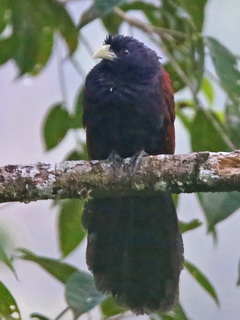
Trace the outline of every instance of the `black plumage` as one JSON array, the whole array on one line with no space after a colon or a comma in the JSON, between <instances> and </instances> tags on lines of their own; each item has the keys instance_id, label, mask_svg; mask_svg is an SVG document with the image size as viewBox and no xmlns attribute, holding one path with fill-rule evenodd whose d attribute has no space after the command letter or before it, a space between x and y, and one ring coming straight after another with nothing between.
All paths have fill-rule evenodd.
<instances>
[{"instance_id":1,"label":"black plumage","mask_svg":"<svg viewBox=\"0 0 240 320\"><path fill-rule=\"evenodd\" d=\"M183 246L176 213L170 193L163 193L159 196L143 197L122 197L99 199L92 199L86 203L83 215L83 222L88 231L87 263L94 276L97 288L103 292L112 293L120 303L124 304L137 313L148 313L158 310L167 310L175 303L178 297L178 283L183 261ZM151 155L174 152L175 143L174 128L174 101L170 78L161 65L156 53L134 38L121 36L108 36L103 46L95 55L104 59L94 67L87 76L84 93L84 108L83 121L86 128L88 153L91 159L107 159L113 151L117 153L122 157L131 157L142 150Z\"/></svg>"}]
</instances>

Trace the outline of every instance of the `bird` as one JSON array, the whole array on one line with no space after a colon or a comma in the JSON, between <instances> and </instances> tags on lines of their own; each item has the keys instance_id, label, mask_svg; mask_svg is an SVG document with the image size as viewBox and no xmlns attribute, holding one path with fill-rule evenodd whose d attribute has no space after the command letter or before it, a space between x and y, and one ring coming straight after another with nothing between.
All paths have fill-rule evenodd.
<instances>
[{"instance_id":1,"label":"bird","mask_svg":"<svg viewBox=\"0 0 240 320\"><path fill-rule=\"evenodd\" d=\"M157 311L163 312L169 310L177 303L179 296L179 279L183 264L183 244L177 216L171 194L166 191L156 195L140 196L116 196L90 199L85 205L82 216L82 222L88 233L86 260L89 269L93 274L96 286L99 291L108 294L112 294L116 302L129 308L136 314L150 314ZM174 128L175 108L173 91L170 76L164 69L156 52L138 40L130 36L120 35L108 35L104 41L103 46L95 52L94 57L102 60L87 74L84 88L83 99L83 123L86 130L86 139L88 155L91 160L100 160L109 159L113 153L121 158L132 158L144 151L147 155L173 154L175 147L175 132Z\"/></svg>"}]
</instances>

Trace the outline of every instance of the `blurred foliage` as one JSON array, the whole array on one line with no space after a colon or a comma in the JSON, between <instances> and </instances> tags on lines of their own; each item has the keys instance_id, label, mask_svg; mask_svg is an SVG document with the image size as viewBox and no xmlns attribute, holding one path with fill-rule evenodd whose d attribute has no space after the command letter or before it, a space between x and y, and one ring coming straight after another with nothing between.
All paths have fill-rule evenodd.
<instances>
[{"instance_id":1,"label":"blurred foliage","mask_svg":"<svg viewBox=\"0 0 240 320\"><path fill-rule=\"evenodd\" d=\"M186 261L185 260L184 265L186 269L196 280L199 284L213 299L216 303L218 306L219 304L219 300L216 292L214 288L210 282L204 274L194 265L188 261Z\"/></svg>"},{"instance_id":2,"label":"blurred foliage","mask_svg":"<svg viewBox=\"0 0 240 320\"><path fill-rule=\"evenodd\" d=\"M0 263L2 263L4 264L10 269L17 279L17 276L16 271L13 264L12 258L10 254L10 253L12 250L13 245L12 241L12 237L5 231L3 226L1 226L0 231Z\"/></svg>"},{"instance_id":3,"label":"blurred foliage","mask_svg":"<svg viewBox=\"0 0 240 320\"><path fill-rule=\"evenodd\" d=\"M30 318L34 319L43 320L50 320L50 319L38 313L32 313L30 316Z\"/></svg>"},{"instance_id":4,"label":"blurred foliage","mask_svg":"<svg viewBox=\"0 0 240 320\"><path fill-rule=\"evenodd\" d=\"M76 319L83 314L87 312L106 299L106 296L97 291L94 280L91 274L82 271L78 271L72 275L68 280L66 284L65 293L66 300L69 306L73 312Z\"/></svg>"},{"instance_id":5,"label":"blurred foliage","mask_svg":"<svg viewBox=\"0 0 240 320\"><path fill-rule=\"evenodd\" d=\"M83 239L85 235L85 231L83 229L81 225L81 215L83 207L83 201L76 199L66 200L61 203L61 208L59 213L58 224L59 246L61 252L63 257L65 257L69 254L80 244Z\"/></svg>"},{"instance_id":6,"label":"blurred foliage","mask_svg":"<svg viewBox=\"0 0 240 320\"><path fill-rule=\"evenodd\" d=\"M185 312L183 308L180 304L177 304L172 310L163 314L164 313L156 313L150 316L150 320L189 320L189 319Z\"/></svg>"},{"instance_id":7,"label":"blurred foliage","mask_svg":"<svg viewBox=\"0 0 240 320\"><path fill-rule=\"evenodd\" d=\"M53 39L54 33L60 33L66 42L70 53L74 52L78 44L78 34L75 26L69 14L61 3L55 0L5 0L1 0L0 4L1 20L0 24L3 35L0 40L0 50L1 52L0 63L4 63L10 59L14 59L19 69L19 76L25 73L38 74L48 61L53 49Z\"/></svg>"},{"instance_id":8,"label":"blurred foliage","mask_svg":"<svg viewBox=\"0 0 240 320\"><path fill-rule=\"evenodd\" d=\"M25 260L33 262L37 264L46 271L59 281L63 283L66 283L71 276L73 274L79 270L73 266L56 259L47 258L47 257L38 256L30 251L25 249L18 249L19 254L19 258Z\"/></svg>"},{"instance_id":9,"label":"blurred foliage","mask_svg":"<svg viewBox=\"0 0 240 320\"><path fill-rule=\"evenodd\" d=\"M203 29L207 0L190 1L184 0L139 1L135 0L96 0L80 15L76 24L68 10L68 1L52 0L0 0L0 64L4 64L10 59L14 61L18 69L19 76L26 74L37 76L46 66L54 50L56 41L62 39L65 44L68 59L82 75L81 67L73 59L75 51L80 43L90 51L88 42L79 31L96 19L100 20L108 33L118 33L123 23L130 23L133 31L137 28L145 32L166 58L165 67L171 76L175 93L188 89L191 95L188 99L176 101L176 114L189 134L192 151L229 151L240 147L240 72L238 68L238 58L216 39L204 36ZM65 285L65 294L67 305L73 312L75 319L98 304L105 319L128 311L116 305L113 298L101 295L96 291L92 276L61 260L72 253L84 239L85 233L80 224L80 216L82 208L82 202L78 200L57 201L59 209L58 222L58 241L61 259L55 259L39 256L25 249L19 250L19 259L26 260L35 263ZM82 119L82 88L79 88L71 113L68 107L68 101L59 101L49 108L43 123L43 139L46 150L50 150L58 146L70 131L75 131L76 135L83 128ZM230 193L199 194L198 197L207 221L207 229L216 233L216 224L233 214L240 206L240 195L237 191ZM15 300L4 284L0 281L0 319L22 319ZM204 290L219 304L217 294L213 286L204 274L190 262L186 261L185 267ZM150 315L149 319L178 320L189 320L182 306L178 304L170 313ZM65 159L72 160L87 159L86 144L78 137L74 150L67 150ZM8 266L14 273L13 260L8 253L0 233L0 260ZM218 85L226 94L224 110L220 112L215 103L215 89ZM200 221L194 219L188 222L180 222L181 232L187 232L203 225ZM207 70L205 62L207 55L211 57L214 71ZM34 312L30 317L42 320L50 320L47 316ZM142 21L135 17L136 11L141 13ZM63 312L55 319L60 319Z\"/></svg>"},{"instance_id":10,"label":"blurred foliage","mask_svg":"<svg viewBox=\"0 0 240 320\"><path fill-rule=\"evenodd\" d=\"M14 298L10 292L4 284L0 281L0 319L13 320L19 319L20 320L22 319L21 316L19 309L16 302Z\"/></svg>"},{"instance_id":11,"label":"blurred foliage","mask_svg":"<svg viewBox=\"0 0 240 320\"><path fill-rule=\"evenodd\" d=\"M126 310L127 312L127 308L120 306L116 304L113 297L111 296L110 296L104 300L101 304L101 310L103 314L106 318L114 316L119 314L123 314Z\"/></svg>"},{"instance_id":12,"label":"blurred foliage","mask_svg":"<svg viewBox=\"0 0 240 320\"><path fill-rule=\"evenodd\" d=\"M181 233L185 233L185 232L193 230L201 226L202 224L203 223L196 219L195 219L191 220L192 221L186 223L186 222L181 221L179 222L180 228Z\"/></svg>"},{"instance_id":13,"label":"blurred foliage","mask_svg":"<svg viewBox=\"0 0 240 320\"><path fill-rule=\"evenodd\" d=\"M212 193L199 193L198 196L205 214L208 224L208 229L209 231L214 230L215 225L219 222L225 219L237 210L240 206L240 196L239 192L236 191L232 192L227 193L227 192L216 193L210 194Z\"/></svg>"}]
</instances>

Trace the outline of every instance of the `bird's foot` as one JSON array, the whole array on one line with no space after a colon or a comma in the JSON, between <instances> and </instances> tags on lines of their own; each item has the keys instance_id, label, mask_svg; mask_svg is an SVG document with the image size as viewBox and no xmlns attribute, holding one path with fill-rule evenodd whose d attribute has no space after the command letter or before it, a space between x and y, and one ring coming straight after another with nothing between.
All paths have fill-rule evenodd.
<instances>
[{"instance_id":1,"label":"bird's foot","mask_svg":"<svg viewBox=\"0 0 240 320\"><path fill-rule=\"evenodd\" d=\"M143 150L141 150L139 151L129 159L130 160L125 161L124 166L125 171L126 171L131 175L133 175L134 174L139 163L144 156L148 156L148 154Z\"/></svg>"},{"instance_id":2,"label":"bird's foot","mask_svg":"<svg viewBox=\"0 0 240 320\"><path fill-rule=\"evenodd\" d=\"M120 168L123 163L124 159L115 151L112 151L109 156L107 160L110 162L111 162L111 167L115 170Z\"/></svg>"},{"instance_id":3,"label":"bird's foot","mask_svg":"<svg viewBox=\"0 0 240 320\"><path fill-rule=\"evenodd\" d=\"M110 162L116 163L120 163L120 165L123 161L123 159L116 151L112 151L109 156L107 160Z\"/></svg>"}]
</instances>

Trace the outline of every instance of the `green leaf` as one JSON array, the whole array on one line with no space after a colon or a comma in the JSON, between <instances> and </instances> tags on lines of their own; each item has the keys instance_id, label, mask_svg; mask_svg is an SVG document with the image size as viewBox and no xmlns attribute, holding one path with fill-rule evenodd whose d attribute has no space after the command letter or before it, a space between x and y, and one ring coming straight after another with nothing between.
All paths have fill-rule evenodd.
<instances>
[{"instance_id":1,"label":"green leaf","mask_svg":"<svg viewBox=\"0 0 240 320\"><path fill-rule=\"evenodd\" d=\"M66 283L70 277L73 273L77 272L77 268L69 264L65 263L62 262L56 259L53 259L36 255L30 251L25 249L19 249L18 251L22 254L20 257L21 259L34 262L40 266L54 277L61 282Z\"/></svg>"},{"instance_id":2,"label":"green leaf","mask_svg":"<svg viewBox=\"0 0 240 320\"><path fill-rule=\"evenodd\" d=\"M9 4L11 15L11 19L9 19L12 29L12 34L5 43L8 45L2 59L0 56L0 62L5 61L10 58L14 58L18 66L21 75L27 72L33 74L39 73L48 61L52 51L53 45L53 33L58 32L61 34L68 46L70 53L73 53L78 44L78 33L74 24L68 13L65 9L63 5L56 0L10 0Z\"/></svg>"},{"instance_id":3,"label":"green leaf","mask_svg":"<svg viewBox=\"0 0 240 320\"><path fill-rule=\"evenodd\" d=\"M209 231L212 231L213 227L219 222L227 218L237 210L240 206L240 192L235 191L233 192L208 193L198 193L198 197L207 219Z\"/></svg>"},{"instance_id":4,"label":"green leaf","mask_svg":"<svg viewBox=\"0 0 240 320\"><path fill-rule=\"evenodd\" d=\"M85 233L81 225L81 215L83 207L83 201L76 199L72 199L63 202L59 215L58 226L59 244L62 257L65 257L73 251L81 242L84 239Z\"/></svg>"},{"instance_id":5,"label":"green leaf","mask_svg":"<svg viewBox=\"0 0 240 320\"><path fill-rule=\"evenodd\" d=\"M58 104L56 105L55 105L49 110L47 115L44 121L43 132L46 149L49 150L57 146L62 140L63 139L70 128L70 123L71 119L69 114L67 110L63 108L63 104Z\"/></svg>"},{"instance_id":6,"label":"green leaf","mask_svg":"<svg viewBox=\"0 0 240 320\"><path fill-rule=\"evenodd\" d=\"M174 311L176 315L176 320L187 320L189 319L180 303L177 303L175 307L174 306Z\"/></svg>"},{"instance_id":7,"label":"green leaf","mask_svg":"<svg viewBox=\"0 0 240 320\"><path fill-rule=\"evenodd\" d=\"M174 203L174 206L177 208L179 200L179 194L172 194L172 198Z\"/></svg>"},{"instance_id":8,"label":"green leaf","mask_svg":"<svg viewBox=\"0 0 240 320\"><path fill-rule=\"evenodd\" d=\"M201 86L204 69L205 55L204 48L204 44L201 36L195 36L197 37L193 37L193 40L191 44L190 51L190 61L189 66L187 70L188 76L192 82L193 88L194 88L194 92L197 93L200 89Z\"/></svg>"},{"instance_id":9,"label":"green leaf","mask_svg":"<svg viewBox=\"0 0 240 320\"><path fill-rule=\"evenodd\" d=\"M75 114L71 115L71 128L75 129L79 128L83 128L83 118L82 120L83 114L83 88L80 88L78 91L75 102L75 108L74 113Z\"/></svg>"},{"instance_id":10,"label":"green leaf","mask_svg":"<svg viewBox=\"0 0 240 320\"><path fill-rule=\"evenodd\" d=\"M3 262L13 273L17 280L17 274L15 269L12 263L12 261L8 256L4 249L1 245L0 243L0 262ZM0 240L1 242L1 238Z\"/></svg>"},{"instance_id":11,"label":"green leaf","mask_svg":"<svg viewBox=\"0 0 240 320\"><path fill-rule=\"evenodd\" d=\"M0 35L4 30L6 26L7 26L10 15L10 9L9 5L8 0L1 0L0 3Z\"/></svg>"},{"instance_id":12,"label":"green leaf","mask_svg":"<svg viewBox=\"0 0 240 320\"><path fill-rule=\"evenodd\" d=\"M240 95L240 73L237 67L237 60L231 52L217 40L211 37L206 37L205 40L206 44L208 47L218 76L219 76L221 84L223 88L226 92L231 100L239 103Z\"/></svg>"},{"instance_id":13,"label":"green leaf","mask_svg":"<svg viewBox=\"0 0 240 320\"><path fill-rule=\"evenodd\" d=\"M27 0L17 1L19 0L11 0L12 10L13 33L16 38L18 42L17 49L13 55L18 66L20 70L20 75L30 71L34 68L37 58L39 47L39 38L41 34L41 26L39 25L36 12L32 10L31 3Z\"/></svg>"},{"instance_id":14,"label":"green leaf","mask_svg":"<svg viewBox=\"0 0 240 320\"><path fill-rule=\"evenodd\" d=\"M78 45L78 32L76 27L71 17L65 8L63 4L56 0L28 0L34 2L35 7L41 12L44 20L47 26L52 27L56 31L60 32L62 36L66 42L68 46L70 53L73 53L76 49Z\"/></svg>"},{"instance_id":15,"label":"green leaf","mask_svg":"<svg viewBox=\"0 0 240 320\"><path fill-rule=\"evenodd\" d=\"M102 17L101 21L102 19L103 24L107 30L110 34L117 34L122 23L122 19L117 15L114 13L112 12Z\"/></svg>"},{"instance_id":16,"label":"green leaf","mask_svg":"<svg viewBox=\"0 0 240 320\"><path fill-rule=\"evenodd\" d=\"M1 281L0 283L0 319L13 320L17 320L15 319L22 320L19 309L16 302L14 298L10 292Z\"/></svg>"},{"instance_id":17,"label":"green leaf","mask_svg":"<svg viewBox=\"0 0 240 320\"><path fill-rule=\"evenodd\" d=\"M32 75L37 75L41 71L48 61L51 55L53 47L54 40L54 36L53 32L50 28L46 27L47 28L44 28L39 36L39 40L38 38L39 44L38 52L37 54L35 63L33 67L30 71Z\"/></svg>"},{"instance_id":18,"label":"green leaf","mask_svg":"<svg viewBox=\"0 0 240 320\"><path fill-rule=\"evenodd\" d=\"M9 256L7 252L9 251L9 247L11 246L11 239L10 237L3 228L0 228L0 262L3 262L12 272L16 278L17 280L17 274L12 262L13 258L9 258Z\"/></svg>"},{"instance_id":19,"label":"green leaf","mask_svg":"<svg viewBox=\"0 0 240 320\"><path fill-rule=\"evenodd\" d=\"M206 151L206 150L215 152L222 151L228 151L229 149L223 140L222 136L220 134L213 125L211 119L207 116L207 112L209 113L219 126L219 128L223 134L227 134L225 130L214 112L210 111L205 111L199 109L195 117L190 130L191 136L192 150L195 151ZM240 205L239 195L238 192L233 192L231 193L202 193L198 194L199 199L205 215L207 219L209 231L213 231L214 225L220 221L225 219L238 209Z\"/></svg>"},{"instance_id":20,"label":"green leaf","mask_svg":"<svg viewBox=\"0 0 240 320\"><path fill-rule=\"evenodd\" d=\"M225 134L224 129L222 125L214 112L208 110L204 111L199 108L192 123L190 132L191 136L192 151L210 151L214 152L225 151L229 151L229 149L225 143L222 137L213 124L210 117L208 117L206 113L210 115L218 125L221 131Z\"/></svg>"},{"instance_id":21,"label":"green leaf","mask_svg":"<svg viewBox=\"0 0 240 320\"><path fill-rule=\"evenodd\" d=\"M154 25L159 26L161 26L161 22L162 22L160 13L160 9L159 6L157 6L151 3L140 1L133 1L135 2L131 2L123 3L120 7L121 10L126 11L134 10L134 11L138 10L143 12L148 20Z\"/></svg>"},{"instance_id":22,"label":"green leaf","mask_svg":"<svg viewBox=\"0 0 240 320\"><path fill-rule=\"evenodd\" d=\"M78 151L78 150L74 150L70 152L64 159L64 160L69 161L81 160L81 152Z\"/></svg>"},{"instance_id":23,"label":"green leaf","mask_svg":"<svg viewBox=\"0 0 240 320\"><path fill-rule=\"evenodd\" d=\"M120 314L128 310L126 307L122 307L116 304L114 298L111 296L108 297L108 298L104 300L101 304L101 310L105 317L111 317L115 315Z\"/></svg>"},{"instance_id":24,"label":"green leaf","mask_svg":"<svg viewBox=\"0 0 240 320\"><path fill-rule=\"evenodd\" d=\"M173 74L178 74L178 68L174 65L178 64L178 65L184 73L195 94L197 93L201 85L204 67L204 46L202 38L194 23L193 19L181 2L181 6L176 2L167 0L163 0L161 3L161 8L159 11L161 14L161 28L169 29L176 34L173 41L171 33L168 37L162 37L162 41L169 56L171 56L170 63L172 66L173 72L169 72L173 80L173 85L175 90L177 83L180 90L183 85L185 88L185 83L183 83L179 76ZM176 63L172 63L173 60Z\"/></svg>"},{"instance_id":25,"label":"green leaf","mask_svg":"<svg viewBox=\"0 0 240 320\"><path fill-rule=\"evenodd\" d=\"M86 144L85 143L81 145L82 149L83 149L82 151L74 150L67 155L65 159L65 160L69 161L78 160L87 160L88 158L86 147Z\"/></svg>"},{"instance_id":26,"label":"green leaf","mask_svg":"<svg viewBox=\"0 0 240 320\"><path fill-rule=\"evenodd\" d=\"M208 78L205 77L202 79L201 90L203 92L209 103L209 104L213 104L215 96L214 89L212 85L212 84Z\"/></svg>"},{"instance_id":27,"label":"green leaf","mask_svg":"<svg viewBox=\"0 0 240 320\"><path fill-rule=\"evenodd\" d=\"M187 223L182 221L179 222L181 233L185 233L185 232L193 230L201 226L202 224L202 222L197 219L195 219L191 220L191 221Z\"/></svg>"},{"instance_id":28,"label":"green leaf","mask_svg":"<svg viewBox=\"0 0 240 320\"><path fill-rule=\"evenodd\" d=\"M196 112L195 110L195 106L193 102L194 101L186 100L180 100L175 103L176 111L176 116L180 119L182 123L189 132L191 129L193 118L194 117Z\"/></svg>"},{"instance_id":29,"label":"green leaf","mask_svg":"<svg viewBox=\"0 0 240 320\"><path fill-rule=\"evenodd\" d=\"M30 319L31 318L42 320L52 320L48 318L41 314L37 313L33 313L30 315Z\"/></svg>"},{"instance_id":30,"label":"green leaf","mask_svg":"<svg viewBox=\"0 0 240 320\"><path fill-rule=\"evenodd\" d=\"M194 265L188 261L185 260L184 265L185 267L189 272L195 279L199 284L213 299L216 303L218 306L219 304L219 302L217 294L214 288L210 282L202 272Z\"/></svg>"},{"instance_id":31,"label":"green leaf","mask_svg":"<svg viewBox=\"0 0 240 320\"><path fill-rule=\"evenodd\" d=\"M233 103L230 101L228 101L225 107L225 124L228 134L236 147L236 148L240 148L240 129L239 131L240 125L240 103Z\"/></svg>"},{"instance_id":32,"label":"green leaf","mask_svg":"<svg viewBox=\"0 0 240 320\"><path fill-rule=\"evenodd\" d=\"M82 14L80 23L79 24L79 29L80 29L92 21L100 17L102 17L112 12L113 8L117 6L123 2L123 0L95 0L94 4Z\"/></svg>"},{"instance_id":33,"label":"green leaf","mask_svg":"<svg viewBox=\"0 0 240 320\"><path fill-rule=\"evenodd\" d=\"M152 314L150 318L150 320L189 320L189 319L186 314L184 310L180 304L181 303L177 303L171 311L163 313L161 312Z\"/></svg>"},{"instance_id":34,"label":"green leaf","mask_svg":"<svg viewBox=\"0 0 240 320\"><path fill-rule=\"evenodd\" d=\"M204 14L205 6L207 2L207 0L190 1L188 0L180 0L180 3L182 7L182 9L184 8L189 15L189 18L193 21L195 26L197 30L201 32L204 20Z\"/></svg>"},{"instance_id":35,"label":"green leaf","mask_svg":"<svg viewBox=\"0 0 240 320\"><path fill-rule=\"evenodd\" d=\"M66 300L68 304L71 308L76 318L83 314L87 312L103 301L106 297L106 296L97 291L93 278L89 273L81 271L82 272L78 271L72 275L68 280L66 284L66 289L65 294Z\"/></svg>"},{"instance_id":36,"label":"green leaf","mask_svg":"<svg viewBox=\"0 0 240 320\"><path fill-rule=\"evenodd\" d=\"M124 1L122 0L95 0L93 6L101 12L105 14L106 13L110 12L111 10L122 2Z\"/></svg>"}]
</instances>

